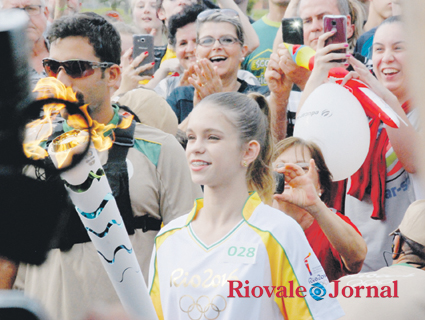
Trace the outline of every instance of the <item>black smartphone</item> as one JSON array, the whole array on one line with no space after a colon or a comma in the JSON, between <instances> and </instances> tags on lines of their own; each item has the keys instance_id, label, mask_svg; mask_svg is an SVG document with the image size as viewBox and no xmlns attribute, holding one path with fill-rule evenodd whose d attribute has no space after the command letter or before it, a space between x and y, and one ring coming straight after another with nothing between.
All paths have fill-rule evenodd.
<instances>
[{"instance_id":1,"label":"black smartphone","mask_svg":"<svg viewBox=\"0 0 425 320\"><path fill-rule=\"evenodd\" d=\"M283 42L291 44L295 44L300 45L304 44L303 31L303 20L300 18L283 18L282 21L282 30Z\"/></svg>"},{"instance_id":2,"label":"black smartphone","mask_svg":"<svg viewBox=\"0 0 425 320\"><path fill-rule=\"evenodd\" d=\"M133 59L147 51L149 55L138 65L140 66L144 65L151 64L155 62L154 47L154 39L152 35L144 34L138 35L133 35ZM152 76L154 73L154 67L139 74L141 76Z\"/></svg>"},{"instance_id":3,"label":"black smartphone","mask_svg":"<svg viewBox=\"0 0 425 320\"><path fill-rule=\"evenodd\" d=\"M324 33L329 32L334 30L335 34L326 40L325 45L326 46L330 44L345 43L347 42L347 17L343 15L325 15L323 19L324 21ZM346 53L347 51L346 49L337 50L332 51L338 53ZM343 60L335 60L330 62L337 62L342 63L346 61L345 59Z\"/></svg>"},{"instance_id":4,"label":"black smartphone","mask_svg":"<svg viewBox=\"0 0 425 320\"><path fill-rule=\"evenodd\" d=\"M274 176L276 184L275 192L273 193L278 194L282 194L284 190L285 184L285 177L283 173L278 173L280 172L273 171Z\"/></svg>"}]
</instances>

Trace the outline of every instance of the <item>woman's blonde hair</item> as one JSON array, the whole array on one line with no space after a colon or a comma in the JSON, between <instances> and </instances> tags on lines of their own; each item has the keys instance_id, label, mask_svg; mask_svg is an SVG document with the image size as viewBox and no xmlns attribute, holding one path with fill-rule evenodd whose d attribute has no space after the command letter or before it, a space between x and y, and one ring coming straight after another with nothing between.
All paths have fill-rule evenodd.
<instances>
[{"instance_id":1,"label":"woman's blonde hair","mask_svg":"<svg viewBox=\"0 0 425 320\"><path fill-rule=\"evenodd\" d=\"M364 23L366 19L366 13L364 5L357 0L349 0L349 4L351 20L351 24L354 25L354 31L352 36L348 40L349 45L350 43L350 50L354 50L354 48L358 39L363 33L364 32L363 27Z\"/></svg>"}]
</instances>

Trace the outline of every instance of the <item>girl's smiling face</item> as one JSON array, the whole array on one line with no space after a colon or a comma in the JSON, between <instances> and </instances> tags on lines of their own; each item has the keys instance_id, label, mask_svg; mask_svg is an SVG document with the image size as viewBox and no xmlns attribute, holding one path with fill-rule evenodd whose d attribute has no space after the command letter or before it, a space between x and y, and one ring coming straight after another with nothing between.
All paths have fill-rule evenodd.
<instances>
[{"instance_id":1,"label":"girl's smiling face","mask_svg":"<svg viewBox=\"0 0 425 320\"><path fill-rule=\"evenodd\" d=\"M156 12L156 2L151 0L136 0L133 9L133 20L135 24L141 31L144 30L148 33L150 33L152 29L156 29L157 32L160 33L162 29L162 21L158 19Z\"/></svg>"},{"instance_id":2,"label":"girl's smiling face","mask_svg":"<svg viewBox=\"0 0 425 320\"><path fill-rule=\"evenodd\" d=\"M228 119L220 108L211 103L206 103L196 107L192 112L189 119L187 134L188 140L186 151L187 160L191 170L192 179L195 183L207 186L211 188L226 185L238 176L243 178L245 174L242 164L244 151L237 131L235 127Z\"/></svg>"}]
</instances>

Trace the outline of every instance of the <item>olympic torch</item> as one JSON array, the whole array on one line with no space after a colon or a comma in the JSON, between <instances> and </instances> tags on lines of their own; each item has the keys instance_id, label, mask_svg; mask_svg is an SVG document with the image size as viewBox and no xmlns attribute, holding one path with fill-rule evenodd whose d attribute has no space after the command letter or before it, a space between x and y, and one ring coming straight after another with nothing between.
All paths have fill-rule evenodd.
<instances>
[{"instance_id":1,"label":"olympic torch","mask_svg":"<svg viewBox=\"0 0 425 320\"><path fill-rule=\"evenodd\" d=\"M86 230L98 253L100 259L123 305L127 312L138 319L157 319L155 311L147 290L144 279L114 197L96 150L92 145L82 161L75 167L61 174L62 179L79 216ZM52 141L48 149L48 153L56 167L67 166L73 154L82 152L89 140L87 131L73 130L61 135Z\"/></svg>"}]
</instances>

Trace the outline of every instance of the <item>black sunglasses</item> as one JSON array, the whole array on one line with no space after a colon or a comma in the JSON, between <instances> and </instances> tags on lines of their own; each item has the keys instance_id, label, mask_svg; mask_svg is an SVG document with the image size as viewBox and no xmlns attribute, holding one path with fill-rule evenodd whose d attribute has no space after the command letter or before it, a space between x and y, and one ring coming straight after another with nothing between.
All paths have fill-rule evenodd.
<instances>
[{"instance_id":1,"label":"black sunglasses","mask_svg":"<svg viewBox=\"0 0 425 320\"><path fill-rule=\"evenodd\" d=\"M198 14L197 19L198 21L203 22L209 16L215 13L220 13L220 14L228 16L232 18L239 18L238 12L232 9L211 9L203 11L202 12Z\"/></svg>"},{"instance_id":2,"label":"black sunglasses","mask_svg":"<svg viewBox=\"0 0 425 320\"><path fill-rule=\"evenodd\" d=\"M105 69L111 67L115 63L107 62L98 62L82 60L76 60L58 61L50 58L46 58L42 60L44 69L48 76L53 77L57 77L61 66L69 76L73 78L80 78L89 76L94 73L94 69L99 68Z\"/></svg>"}]
</instances>

